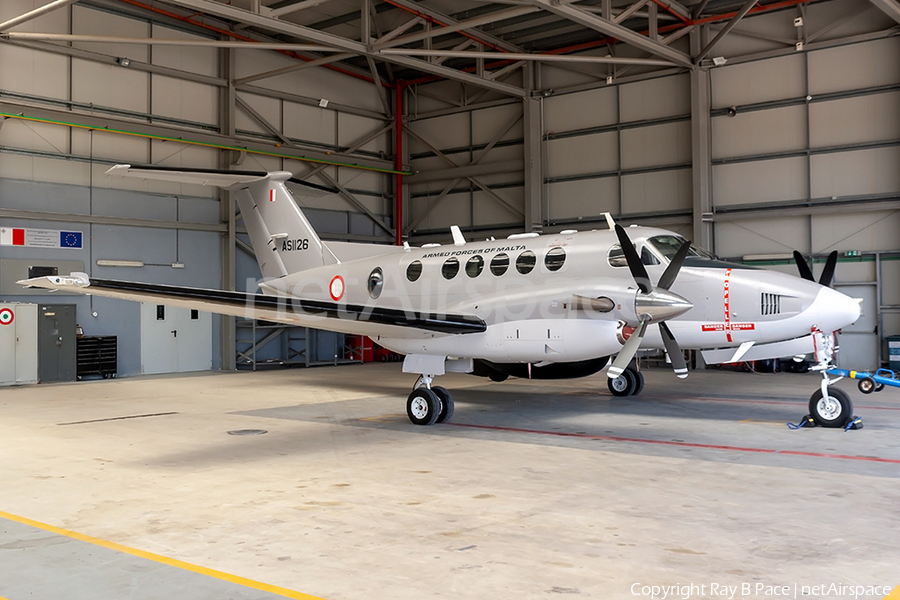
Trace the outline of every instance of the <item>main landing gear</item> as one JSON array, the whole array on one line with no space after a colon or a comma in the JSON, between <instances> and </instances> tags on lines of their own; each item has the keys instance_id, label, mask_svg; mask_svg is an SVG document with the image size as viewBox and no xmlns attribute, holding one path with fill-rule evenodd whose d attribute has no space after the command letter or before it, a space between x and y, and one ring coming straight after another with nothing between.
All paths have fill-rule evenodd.
<instances>
[{"instance_id":1,"label":"main landing gear","mask_svg":"<svg viewBox=\"0 0 900 600\"><path fill-rule=\"evenodd\" d=\"M619 377L613 379L607 378L607 382L609 390L614 396L623 397L640 394L644 386L644 377L641 372L631 367L627 367Z\"/></svg>"},{"instance_id":2,"label":"main landing gear","mask_svg":"<svg viewBox=\"0 0 900 600\"><path fill-rule=\"evenodd\" d=\"M423 375L417 382L415 389L410 393L407 402L407 415L412 423L418 425L429 425L446 422L452 417L454 410L454 401L450 392L443 387L431 385L433 377L428 375Z\"/></svg>"}]
</instances>

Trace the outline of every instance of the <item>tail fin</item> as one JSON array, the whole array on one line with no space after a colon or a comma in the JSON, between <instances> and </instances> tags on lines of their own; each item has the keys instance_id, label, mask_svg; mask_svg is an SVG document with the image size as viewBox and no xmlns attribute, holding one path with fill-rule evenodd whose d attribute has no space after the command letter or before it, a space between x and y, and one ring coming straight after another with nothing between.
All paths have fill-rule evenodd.
<instances>
[{"instance_id":1,"label":"tail fin","mask_svg":"<svg viewBox=\"0 0 900 600\"><path fill-rule=\"evenodd\" d=\"M325 246L300 209L284 183L293 176L288 172L276 172L272 173L243 171L180 169L161 167L132 167L128 165L117 165L108 170L107 174L223 187L235 192L237 201L264 279L283 277L288 274L339 262L332 252Z\"/></svg>"}]
</instances>

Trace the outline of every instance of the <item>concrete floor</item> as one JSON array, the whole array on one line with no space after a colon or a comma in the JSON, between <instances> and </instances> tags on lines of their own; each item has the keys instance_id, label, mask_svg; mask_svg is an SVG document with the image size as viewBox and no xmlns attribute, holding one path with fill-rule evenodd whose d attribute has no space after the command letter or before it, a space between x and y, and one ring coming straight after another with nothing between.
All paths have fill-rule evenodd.
<instances>
[{"instance_id":1,"label":"concrete floor","mask_svg":"<svg viewBox=\"0 0 900 600\"><path fill-rule=\"evenodd\" d=\"M734 598L764 598L767 586L849 585L897 587L900 582L900 401L900 389L862 397L851 382L843 382L866 426L862 431L790 430L783 423L799 420L818 381L813 375L695 372L682 382L666 371L649 371L642 396L616 399L607 392L604 375L563 382L508 381L498 384L460 374L439 379L458 400L453 423L425 428L408 423L404 400L414 380L393 363L285 371L147 377L0 389L0 512L0 567L0 596L13 600L36 597L111 599L130 598L270 598L279 587L331 600L374 598L651 598L641 586L704 585L691 598L717 597L710 584L739 586ZM23 524L22 518L277 587L243 587L240 580L223 592L221 576L186 579L180 568L111 551L82 540L60 555L69 538L51 529ZM233 436L228 430L267 429L263 436ZM837 597L832 594L797 588L797 597ZM193 596L172 592L191 588Z\"/></svg>"}]
</instances>

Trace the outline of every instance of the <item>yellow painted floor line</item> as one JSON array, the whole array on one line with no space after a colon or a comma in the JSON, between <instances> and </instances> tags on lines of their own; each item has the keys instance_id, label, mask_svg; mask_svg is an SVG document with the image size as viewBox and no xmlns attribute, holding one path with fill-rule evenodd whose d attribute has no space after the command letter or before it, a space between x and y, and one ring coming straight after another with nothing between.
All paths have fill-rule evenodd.
<instances>
[{"instance_id":1,"label":"yellow painted floor line","mask_svg":"<svg viewBox=\"0 0 900 600\"><path fill-rule=\"evenodd\" d=\"M0 518L30 526L70 538L174 567L186 570L250 588L279 595L298 600L323 600L322 598L238 576L137 549L54 526L23 517L0 511ZM0 600L8 600L1 597Z\"/></svg>"}]
</instances>

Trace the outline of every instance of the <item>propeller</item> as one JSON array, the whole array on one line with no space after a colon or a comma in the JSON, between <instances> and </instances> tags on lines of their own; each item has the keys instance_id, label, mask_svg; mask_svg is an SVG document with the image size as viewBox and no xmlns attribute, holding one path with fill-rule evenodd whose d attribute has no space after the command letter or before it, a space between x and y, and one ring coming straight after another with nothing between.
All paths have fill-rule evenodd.
<instances>
[{"instance_id":1,"label":"propeller","mask_svg":"<svg viewBox=\"0 0 900 600\"><path fill-rule=\"evenodd\" d=\"M819 280L820 284L827 287L831 287L834 276L838 255L838 251L836 250L830 253L826 261L825 266Z\"/></svg>"},{"instance_id":2,"label":"propeller","mask_svg":"<svg viewBox=\"0 0 900 600\"><path fill-rule=\"evenodd\" d=\"M687 377L687 368L680 348L671 331L663 321L687 312L693 305L686 299L670 291L669 288L674 282L690 248L690 242L686 241L675 254L654 289L644 266L624 228L616 223L615 230L632 276L639 289L635 299L635 310L641 323L628 339L608 370L608 375L612 380L620 376L633 358L639 348L648 325L652 322L659 323L662 338L676 374L680 378Z\"/></svg>"},{"instance_id":3,"label":"propeller","mask_svg":"<svg viewBox=\"0 0 900 600\"><path fill-rule=\"evenodd\" d=\"M819 284L830 288L834 277L835 269L838 256L838 251L835 250L830 253L826 261L825 266L819 280ZM811 281L815 280L810 268L801 254L796 249L793 253L793 257L802 278Z\"/></svg>"}]
</instances>

